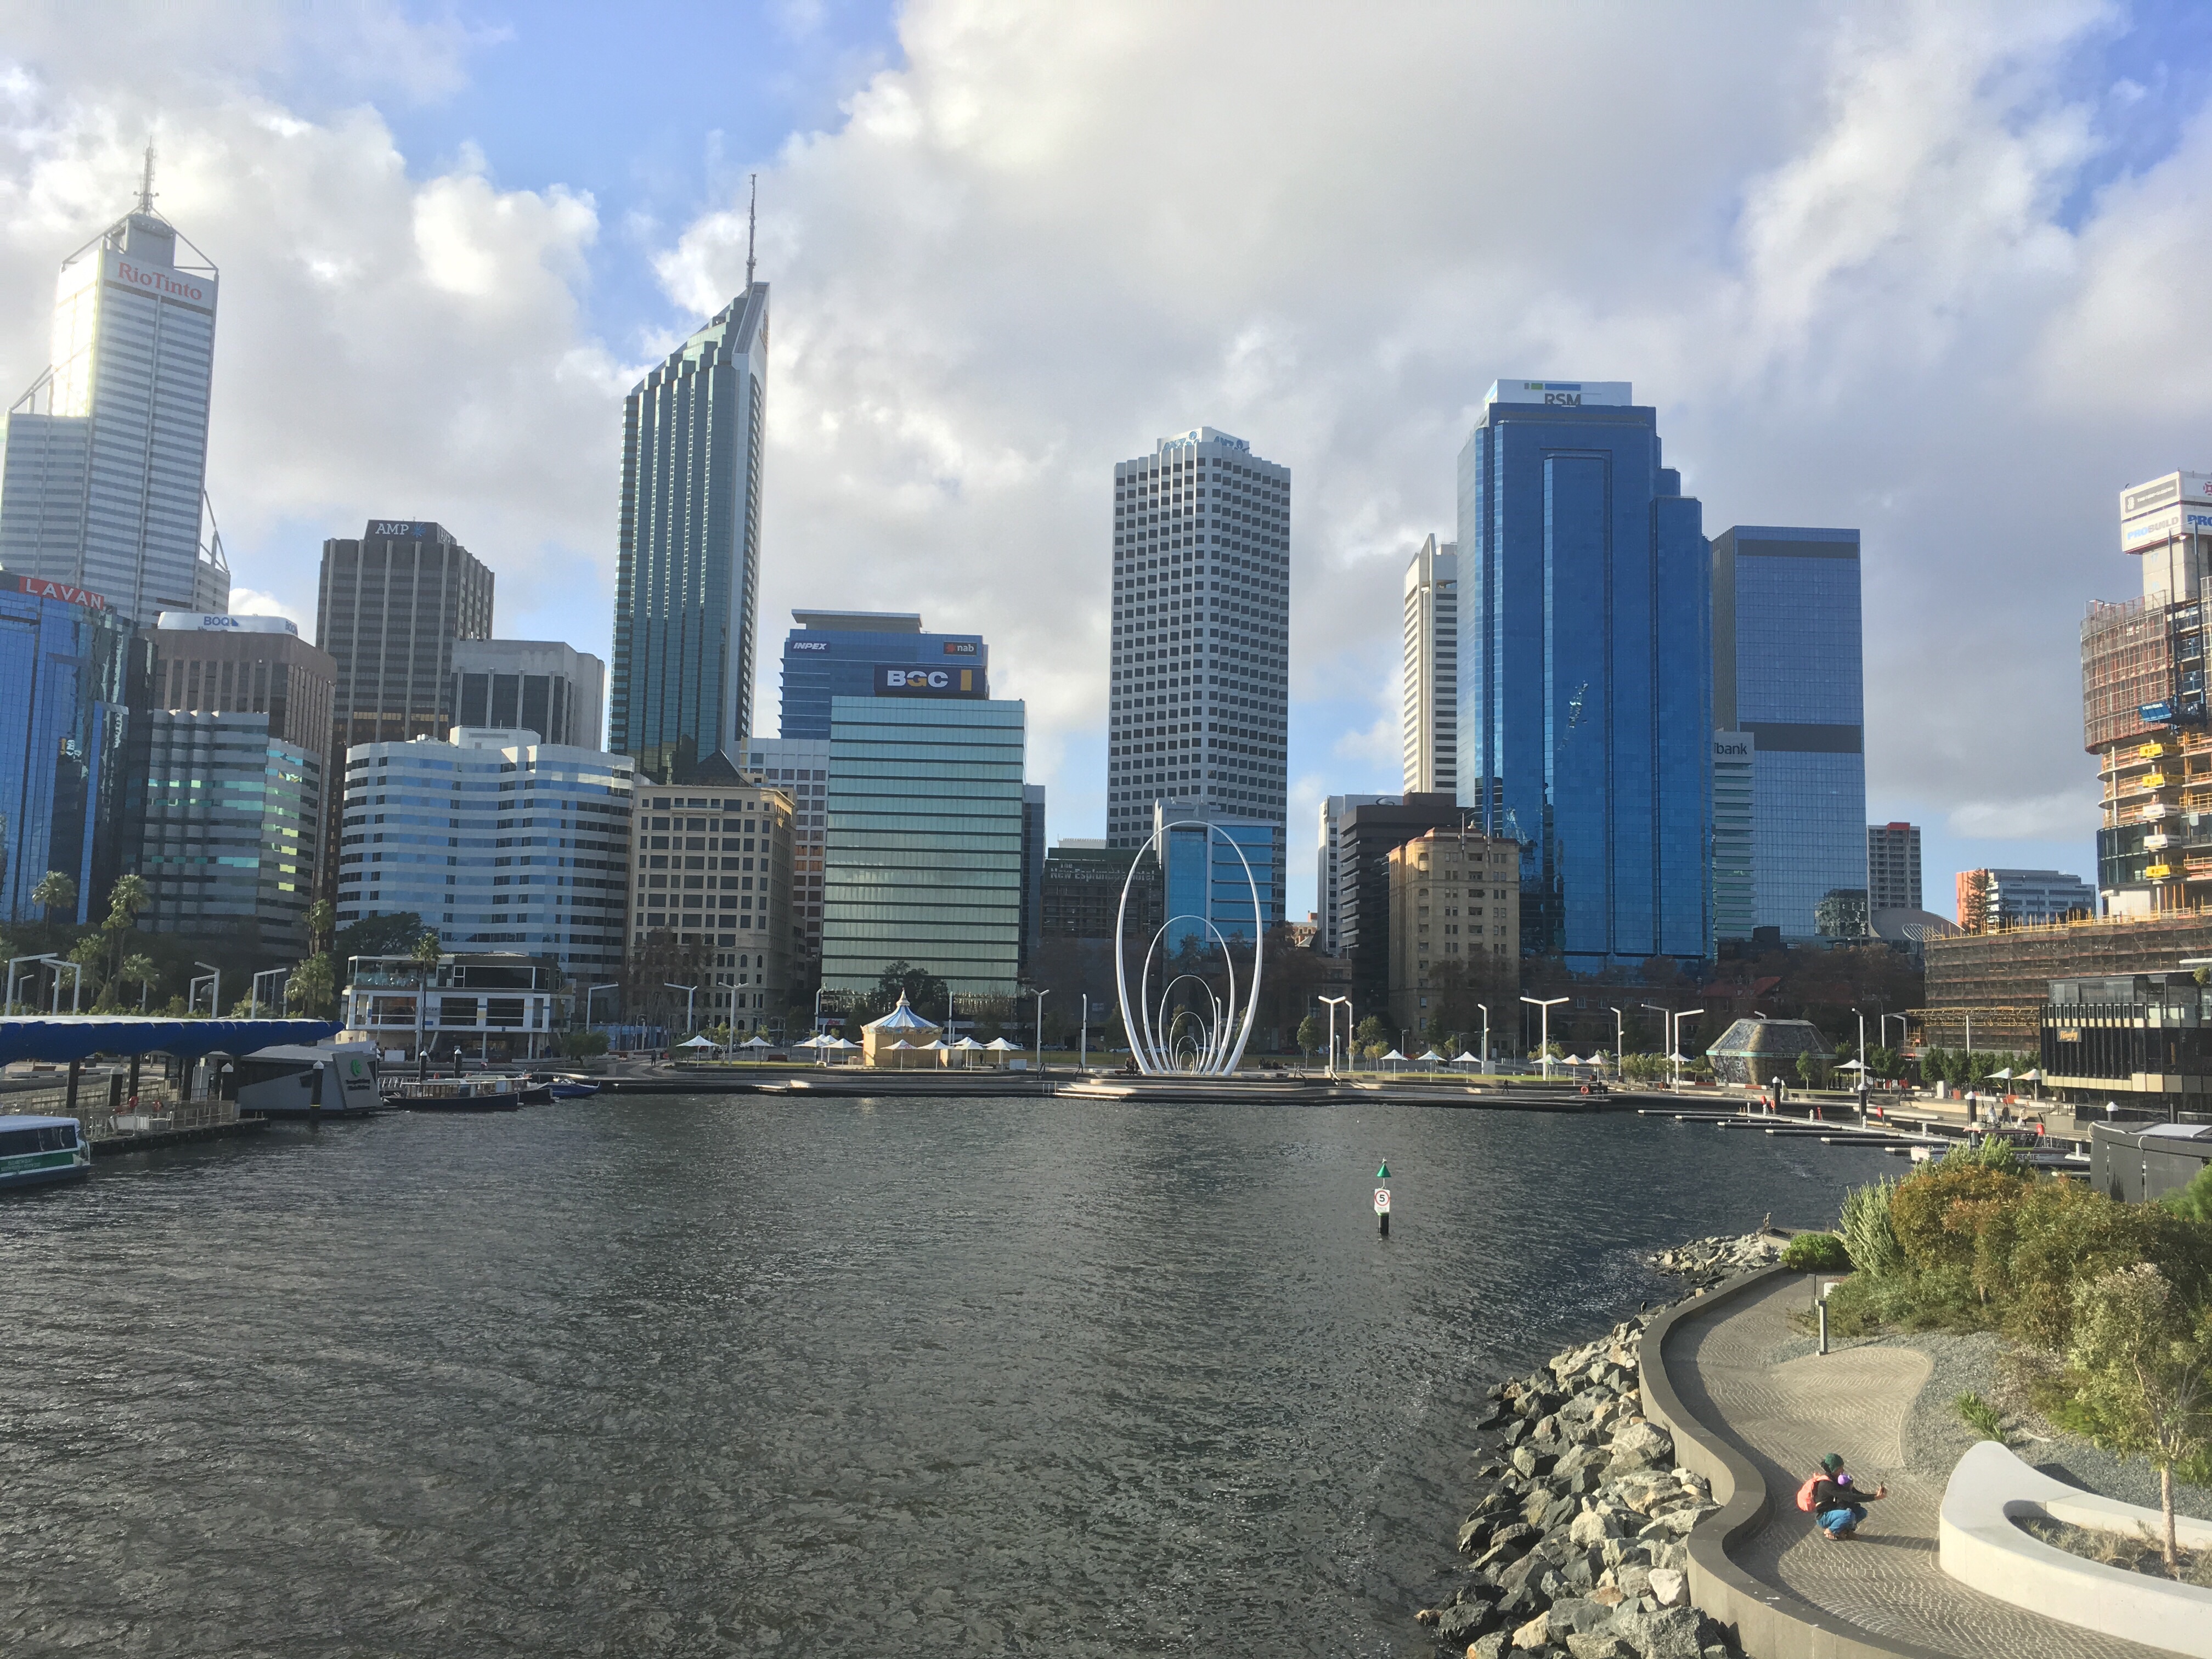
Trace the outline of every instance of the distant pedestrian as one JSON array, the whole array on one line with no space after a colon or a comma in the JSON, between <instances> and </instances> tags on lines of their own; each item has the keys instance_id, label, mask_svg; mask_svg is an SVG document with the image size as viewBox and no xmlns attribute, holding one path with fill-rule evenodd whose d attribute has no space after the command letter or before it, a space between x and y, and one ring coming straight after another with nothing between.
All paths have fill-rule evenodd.
<instances>
[{"instance_id":1,"label":"distant pedestrian","mask_svg":"<svg viewBox=\"0 0 2212 1659\"><path fill-rule=\"evenodd\" d=\"M1858 1488L1844 1468L1842 1455L1831 1452L1820 1460L1821 1474L1808 1480L1800 1492L1799 1507L1810 1510L1823 1536L1836 1542L1851 1537L1866 1517L1866 1503L1887 1497L1886 1485L1881 1485L1870 1494Z\"/></svg>"}]
</instances>

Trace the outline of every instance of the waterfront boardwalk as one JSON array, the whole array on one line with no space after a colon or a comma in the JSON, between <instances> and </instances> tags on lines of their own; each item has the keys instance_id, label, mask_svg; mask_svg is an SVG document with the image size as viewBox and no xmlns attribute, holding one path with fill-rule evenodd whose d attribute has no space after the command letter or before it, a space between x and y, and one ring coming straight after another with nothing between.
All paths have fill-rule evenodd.
<instances>
[{"instance_id":1,"label":"waterfront boardwalk","mask_svg":"<svg viewBox=\"0 0 2212 1659\"><path fill-rule=\"evenodd\" d=\"M1942 1487L1908 1469L1904 1442L1906 1419L1932 1368L1927 1356L1908 1346L1872 1341L1822 1355L1803 1352L1807 1340L1789 1317L1808 1304L1806 1279L1782 1274L1723 1315L1694 1322L1668 1369L1684 1407L1744 1450L1765 1480L1772 1501L1764 1526L1729 1552L1742 1570L1881 1638L1971 1659L2148 1659L2161 1651L2040 1617L1964 1587L1943 1574L1938 1563L1936 1522ZM1828 1542L1795 1504L1795 1492L1823 1452L1839 1451L1860 1485L1888 1484L1889 1498L1872 1504L1858 1539Z\"/></svg>"}]
</instances>

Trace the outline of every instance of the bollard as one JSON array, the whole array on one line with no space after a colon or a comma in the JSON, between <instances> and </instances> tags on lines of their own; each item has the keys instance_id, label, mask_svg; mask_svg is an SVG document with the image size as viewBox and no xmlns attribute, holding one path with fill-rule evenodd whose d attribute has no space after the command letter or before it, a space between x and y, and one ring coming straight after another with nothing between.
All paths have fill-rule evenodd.
<instances>
[{"instance_id":1,"label":"bollard","mask_svg":"<svg viewBox=\"0 0 2212 1659\"><path fill-rule=\"evenodd\" d=\"M1819 1333L1819 1352L1823 1355L1829 1353L1828 1316L1825 1294L1820 1299L1818 1309Z\"/></svg>"},{"instance_id":2,"label":"bollard","mask_svg":"<svg viewBox=\"0 0 2212 1659\"><path fill-rule=\"evenodd\" d=\"M308 1115L311 1127L319 1127L323 1116L325 1078L326 1062L319 1060L314 1064Z\"/></svg>"}]
</instances>

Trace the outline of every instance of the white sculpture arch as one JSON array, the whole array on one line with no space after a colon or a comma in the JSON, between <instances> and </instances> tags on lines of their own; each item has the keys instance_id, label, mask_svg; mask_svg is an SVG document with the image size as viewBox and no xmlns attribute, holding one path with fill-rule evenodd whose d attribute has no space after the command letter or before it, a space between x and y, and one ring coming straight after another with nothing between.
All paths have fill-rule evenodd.
<instances>
[{"instance_id":1,"label":"white sculpture arch","mask_svg":"<svg viewBox=\"0 0 2212 1659\"><path fill-rule=\"evenodd\" d=\"M1140 1072L1150 1076L1180 1072L1202 1075L1225 1075L1237 1071L1255 1021L1267 916L1249 862L1239 845L1220 826L1202 821L1180 820L1159 825L1132 860L1117 913L1115 946L1116 984L1124 1029L1129 1036L1133 1059ZM1125 954L1127 906L1137 866L1146 850L1159 850L1164 894L1166 884L1165 834L1186 827L1206 831L1209 884L1213 837L1217 835L1238 855L1253 898L1255 972L1240 1004L1233 957L1226 934L1208 917L1180 914L1169 916L1152 937L1141 964L1139 993L1133 1011L1127 985ZM1170 1019L1167 1000L1176 984L1196 975L1176 975L1167 980L1159 994L1157 1019L1149 983L1152 961L1171 927L1187 921L1205 928L1222 947L1230 980L1226 1001L1206 988L1212 1012L1211 1018L1191 1011ZM1178 1036L1186 1018L1200 1026L1195 1035Z\"/></svg>"}]
</instances>

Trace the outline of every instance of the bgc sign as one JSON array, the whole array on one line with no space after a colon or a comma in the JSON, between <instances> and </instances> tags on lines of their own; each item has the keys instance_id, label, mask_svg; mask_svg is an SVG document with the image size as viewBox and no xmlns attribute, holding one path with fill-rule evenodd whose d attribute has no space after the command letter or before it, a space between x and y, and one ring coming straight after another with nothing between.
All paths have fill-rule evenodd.
<instances>
[{"instance_id":1,"label":"bgc sign","mask_svg":"<svg viewBox=\"0 0 2212 1659\"><path fill-rule=\"evenodd\" d=\"M986 671L979 667L930 667L879 665L874 670L874 692L875 696L981 699L988 697Z\"/></svg>"}]
</instances>

